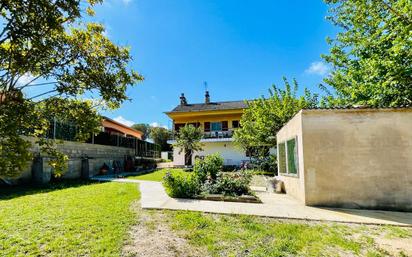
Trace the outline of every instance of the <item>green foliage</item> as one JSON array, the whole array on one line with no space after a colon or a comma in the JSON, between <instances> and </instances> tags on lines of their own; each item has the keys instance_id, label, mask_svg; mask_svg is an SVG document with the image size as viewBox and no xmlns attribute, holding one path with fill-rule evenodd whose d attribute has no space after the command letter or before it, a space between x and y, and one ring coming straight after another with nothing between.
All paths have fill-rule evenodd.
<instances>
[{"instance_id":1,"label":"green foliage","mask_svg":"<svg viewBox=\"0 0 412 257\"><path fill-rule=\"evenodd\" d=\"M252 177L251 173L246 171L226 173L222 172L223 158L217 153L206 156L204 160L200 159L197 159L193 169L193 173L187 173L184 175L176 173L174 174L168 172L164 178L164 185L168 194L172 197L185 198L192 198L198 195L205 194L222 194L230 196L239 196L245 194L251 194L250 185Z\"/></svg>"},{"instance_id":2,"label":"green foliage","mask_svg":"<svg viewBox=\"0 0 412 257\"><path fill-rule=\"evenodd\" d=\"M172 136L171 131L165 128L161 127L152 127L150 130L150 136L149 136L154 142L156 144L160 145L162 151L170 151L171 149L170 145L167 142L168 140L172 138Z\"/></svg>"},{"instance_id":3,"label":"green foliage","mask_svg":"<svg viewBox=\"0 0 412 257\"><path fill-rule=\"evenodd\" d=\"M363 1L325 0L330 6L328 19L341 30L333 40L329 38L328 42L331 46L329 54L322 57L333 66L332 73L324 81L333 88L337 97L330 93L324 100L324 104L331 105L352 105L356 104L380 107L389 107L412 104L412 41L411 37L412 25L412 5L410 0L373 0Z\"/></svg>"},{"instance_id":4,"label":"green foliage","mask_svg":"<svg viewBox=\"0 0 412 257\"><path fill-rule=\"evenodd\" d=\"M198 179L200 183L204 183L207 179L208 180L214 181L217 177L218 172L220 172L222 168L224 160L223 159L219 153L213 153L215 154L207 155L203 160L201 159L197 159L193 168L193 171L195 175Z\"/></svg>"},{"instance_id":5,"label":"green foliage","mask_svg":"<svg viewBox=\"0 0 412 257\"><path fill-rule=\"evenodd\" d=\"M139 197L139 193L134 184L106 183L95 183L75 181L66 181L39 187L13 187L0 189L0 256L120 256L124 241L128 239L130 227L137 221L136 212L131 207L132 202L137 201Z\"/></svg>"},{"instance_id":6,"label":"green foliage","mask_svg":"<svg viewBox=\"0 0 412 257\"><path fill-rule=\"evenodd\" d=\"M252 173L248 171L242 171L238 172L219 173L215 181L209 180L204 183L202 187L202 192L210 194L223 194L227 196L233 196L250 195L252 192L250 188L250 184L252 179Z\"/></svg>"},{"instance_id":7,"label":"green foliage","mask_svg":"<svg viewBox=\"0 0 412 257\"><path fill-rule=\"evenodd\" d=\"M191 173L186 172L181 169L159 169L161 170L156 170L152 172L134 176L128 176L127 179L145 180L150 181L156 181L161 182L166 175L168 173L169 173L173 176L178 175L183 176L187 176L191 174Z\"/></svg>"},{"instance_id":8,"label":"green foliage","mask_svg":"<svg viewBox=\"0 0 412 257\"><path fill-rule=\"evenodd\" d=\"M186 124L184 127L180 128L179 132L176 135L176 143L172 146L179 148L179 154L183 152L192 154L194 151L198 151L202 150L202 146L203 146L200 142L203 136L203 134L202 130L191 125ZM185 160L186 164L188 160ZM189 155L184 155L191 157Z\"/></svg>"},{"instance_id":9,"label":"green foliage","mask_svg":"<svg viewBox=\"0 0 412 257\"><path fill-rule=\"evenodd\" d=\"M146 140L149 136L150 135L151 127L149 124L141 123L137 124L132 125L132 128L140 131L143 132L142 140Z\"/></svg>"},{"instance_id":10,"label":"green foliage","mask_svg":"<svg viewBox=\"0 0 412 257\"><path fill-rule=\"evenodd\" d=\"M253 168L260 171L267 172L266 174L270 174L272 175L277 174L277 159L276 155L270 154L269 155L258 158L254 158L252 162Z\"/></svg>"},{"instance_id":11,"label":"green foliage","mask_svg":"<svg viewBox=\"0 0 412 257\"><path fill-rule=\"evenodd\" d=\"M64 171L65 156L57 152L53 142L43 140L52 119L74 122L77 127L76 136L78 140L83 140L91 133L95 132L100 120L93 106L98 102L109 108L116 108L127 99L126 88L143 79L139 74L127 67L131 59L129 48L115 45L104 35L104 28L100 23L81 23L82 14L93 15L92 7L101 0L80 1L42 0L34 1L12 0L0 4L0 16L3 22L0 28L0 163L0 177L17 176L33 157L27 150L33 142L20 138L21 134L31 136L52 159L51 163L57 175ZM94 102L77 100L87 92L100 96L100 100ZM31 87L43 90L41 94L28 96L21 93L26 89ZM28 82L21 78L28 77Z\"/></svg>"},{"instance_id":12,"label":"green foliage","mask_svg":"<svg viewBox=\"0 0 412 257\"><path fill-rule=\"evenodd\" d=\"M305 89L305 93L302 97L297 97L298 83L293 79L293 88L285 77L284 79L285 89L281 89L273 85L269 92L269 98L262 97L256 100L248 101L248 107L244 112L240 121L241 127L234 132L234 139L236 144L245 150L255 147L258 157L266 156L267 149L276 146L276 134L297 112L303 108L315 107L318 103L318 96Z\"/></svg>"},{"instance_id":13,"label":"green foliage","mask_svg":"<svg viewBox=\"0 0 412 257\"><path fill-rule=\"evenodd\" d=\"M165 176L163 180L163 184L169 196L177 198L192 198L200 193L200 184L198 178L192 173L187 176L183 176L179 174L173 175L168 172Z\"/></svg>"}]
</instances>

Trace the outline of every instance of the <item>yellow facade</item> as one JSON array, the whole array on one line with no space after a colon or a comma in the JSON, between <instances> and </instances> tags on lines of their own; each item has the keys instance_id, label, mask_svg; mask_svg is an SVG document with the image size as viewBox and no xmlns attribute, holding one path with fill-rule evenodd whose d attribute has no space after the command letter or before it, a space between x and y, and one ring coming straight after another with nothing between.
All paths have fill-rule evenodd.
<instances>
[{"instance_id":1,"label":"yellow facade","mask_svg":"<svg viewBox=\"0 0 412 257\"><path fill-rule=\"evenodd\" d=\"M207 111L185 112L171 112L165 113L173 120L174 124L182 124L195 123L199 123L203 130L205 122L216 122L227 121L229 130L233 129L232 121L240 121L243 111L242 109L236 109L234 110L219 110Z\"/></svg>"}]
</instances>

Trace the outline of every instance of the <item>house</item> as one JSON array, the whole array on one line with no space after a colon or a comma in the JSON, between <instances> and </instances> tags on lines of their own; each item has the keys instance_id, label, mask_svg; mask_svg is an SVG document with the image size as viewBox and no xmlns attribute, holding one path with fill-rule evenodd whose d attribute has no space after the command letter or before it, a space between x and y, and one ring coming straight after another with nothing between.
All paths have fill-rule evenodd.
<instances>
[{"instance_id":1,"label":"house","mask_svg":"<svg viewBox=\"0 0 412 257\"><path fill-rule=\"evenodd\" d=\"M183 93L180 98L180 105L176 106L172 111L166 113L173 121L173 131L178 132L180 128L188 124L201 128L204 134L201 142L203 145L203 151L196 152L187 158L185 158L185 153L176 147L173 150L174 166L192 165L195 158L205 156L217 152L221 154L224 160L224 165L231 166L240 165L242 161L249 159L245 152L235 147L233 141L233 137L234 130L240 126L240 120L244 110L248 105L243 101L212 102L208 91L206 91L204 103L189 104ZM185 159L189 160L185 164ZM170 143L174 143L173 139Z\"/></svg>"},{"instance_id":2,"label":"house","mask_svg":"<svg viewBox=\"0 0 412 257\"><path fill-rule=\"evenodd\" d=\"M297 114L277 133L278 151L278 164L279 177L284 183L286 193L291 195L307 205L355 208L387 209L394 210L412 210L412 108L348 108L346 109L304 109Z\"/></svg>"},{"instance_id":3,"label":"house","mask_svg":"<svg viewBox=\"0 0 412 257\"><path fill-rule=\"evenodd\" d=\"M112 135L117 135L125 137L133 137L141 140L143 135L143 132L134 129L130 127L111 119L107 117L103 117L102 124L102 131Z\"/></svg>"}]
</instances>

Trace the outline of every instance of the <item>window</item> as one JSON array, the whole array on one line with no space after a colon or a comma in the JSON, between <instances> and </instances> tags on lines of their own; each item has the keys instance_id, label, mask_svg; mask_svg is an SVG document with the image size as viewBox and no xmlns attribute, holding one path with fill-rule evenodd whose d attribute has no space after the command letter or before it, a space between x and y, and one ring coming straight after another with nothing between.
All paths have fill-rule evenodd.
<instances>
[{"instance_id":1,"label":"window","mask_svg":"<svg viewBox=\"0 0 412 257\"><path fill-rule=\"evenodd\" d=\"M223 121L221 122L222 124L222 131L228 131L228 121Z\"/></svg>"},{"instance_id":2,"label":"window","mask_svg":"<svg viewBox=\"0 0 412 257\"><path fill-rule=\"evenodd\" d=\"M239 121L237 120L233 120L232 123L232 128L239 128Z\"/></svg>"},{"instance_id":3,"label":"window","mask_svg":"<svg viewBox=\"0 0 412 257\"><path fill-rule=\"evenodd\" d=\"M211 122L211 131L222 131L222 123L220 122Z\"/></svg>"},{"instance_id":4,"label":"window","mask_svg":"<svg viewBox=\"0 0 412 257\"><path fill-rule=\"evenodd\" d=\"M278 157L279 173L287 173L286 166L286 148L285 143L282 143L278 144Z\"/></svg>"},{"instance_id":5,"label":"window","mask_svg":"<svg viewBox=\"0 0 412 257\"><path fill-rule=\"evenodd\" d=\"M210 122L205 122L204 125L204 132L210 132L211 128L211 126Z\"/></svg>"},{"instance_id":6,"label":"window","mask_svg":"<svg viewBox=\"0 0 412 257\"><path fill-rule=\"evenodd\" d=\"M279 173L294 175L298 175L298 159L297 142L297 138L294 138L278 144L278 157Z\"/></svg>"},{"instance_id":7,"label":"window","mask_svg":"<svg viewBox=\"0 0 412 257\"><path fill-rule=\"evenodd\" d=\"M287 141L287 148L288 172L290 174L297 174L297 169L298 165L297 160L298 160L296 143L296 139L294 138L292 139Z\"/></svg>"}]
</instances>

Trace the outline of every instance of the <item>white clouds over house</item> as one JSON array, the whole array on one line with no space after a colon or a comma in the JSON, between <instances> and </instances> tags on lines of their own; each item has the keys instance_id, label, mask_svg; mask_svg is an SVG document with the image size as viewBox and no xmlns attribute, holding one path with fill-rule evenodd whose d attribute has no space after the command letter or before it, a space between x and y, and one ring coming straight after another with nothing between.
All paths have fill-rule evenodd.
<instances>
[{"instance_id":1,"label":"white clouds over house","mask_svg":"<svg viewBox=\"0 0 412 257\"><path fill-rule=\"evenodd\" d=\"M117 116L119 117L116 117L112 120L114 120L125 125L130 127L135 124L135 122L130 120L128 120L121 116Z\"/></svg>"}]
</instances>

